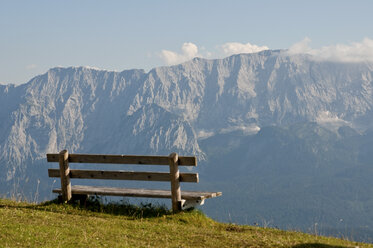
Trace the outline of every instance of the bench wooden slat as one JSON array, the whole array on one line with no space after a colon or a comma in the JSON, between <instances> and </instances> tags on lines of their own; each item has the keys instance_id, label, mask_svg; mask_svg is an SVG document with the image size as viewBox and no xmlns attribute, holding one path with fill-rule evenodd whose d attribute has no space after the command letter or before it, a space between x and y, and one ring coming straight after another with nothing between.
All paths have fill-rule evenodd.
<instances>
[{"instance_id":1,"label":"bench wooden slat","mask_svg":"<svg viewBox=\"0 0 373 248\"><path fill-rule=\"evenodd\" d=\"M150 181L170 181L170 173L156 172L144 172L122 171L116 171L94 170L70 170L70 175L69 173L70 178L89 179L100 179L123 180L129 180ZM198 183L199 179L198 177L198 173L180 173L180 182L193 182ZM49 177L59 178L60 174L59 169L48 169L48 173Z\"/></svg>"},{"instance_id":2,"label":"bench wooden slat","mask_svg":"<svg viewBox=\"0 0 373 248\"><path fill-rule=\"evenodd\" d=\"M126 155L114 155L92 154L69 154L69 159L67 160L71 163L100 163L123 164L136 164L157 165L169 165L168 156L148 156ZM192 156L179 156L178 166L197 166L197 161L196 157ZM59 162L59 157L58 159L59 154L47 154L47 162Z\"/></svg>"},{"instance_id":3,"label":"bench wooden slat","mask_svg":"<svg viewBox=\"0 0 373 248\"><path fill-rule=\"evenodd\" d=\"M100 195L119 196L138 197L161 198L171 198L171 191L167 190L142 189L127 188L105 187L84 186L76 185L71 187L72 194L81 194ZM208 192L186 191L181 191L181 198L185 200L201 200L216 197L221 195L221 192ZM61 189L54 189L53 192L56 193L61 193Z\"/></svg>"}]
</instances>

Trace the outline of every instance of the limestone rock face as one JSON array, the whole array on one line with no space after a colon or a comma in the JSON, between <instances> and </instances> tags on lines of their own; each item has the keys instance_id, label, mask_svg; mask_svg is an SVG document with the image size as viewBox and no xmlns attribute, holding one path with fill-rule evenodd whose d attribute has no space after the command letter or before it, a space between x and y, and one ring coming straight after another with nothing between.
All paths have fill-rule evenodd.
<instances>
[{"instance_id":1,"label":"limestone rock face","mask_svg":"<svg viewBox=\"0 0 373 248\"><path fill-rule=\"evenodd\" d=\"M120 72L98 70L84 67L54 68L22 85L0 85L0 183L4 194L8 191L4 185L10 185L16 180L21 184L34 178L46 176L46 168L34 166L44 160L46 153L67 149L72 152L89 153L143 154L167 154L174 151L187 155L196 155L203 160L206 155L199 145L200 140L218 134L241 130L246 134L257 133L262 127L275 125L280 126L303 122L315 121L331 128L345 126L361 131L371 128L373 124L372 108L373 104L373 65L368 63L338 63L317 61L306 55L288 55L283 51L264 51L259 53L235 55L224 59L210 60L197 58L179 65L155 68L147 73L142 70L127 70Z\"/></svg>"}]
</instances>

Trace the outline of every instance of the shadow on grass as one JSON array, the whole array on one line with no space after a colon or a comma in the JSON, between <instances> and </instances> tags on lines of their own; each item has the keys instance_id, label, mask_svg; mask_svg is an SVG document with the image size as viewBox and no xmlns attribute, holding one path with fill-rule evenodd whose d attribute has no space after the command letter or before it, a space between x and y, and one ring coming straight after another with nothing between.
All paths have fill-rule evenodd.
<instances>
[{"instance_id":1,"label":"shadow on grass","mask_svg":"<svg viewBox=\"0 0 373 248\"><path fill-rule=\"evenodd\" d=\"M0 208L21 208L45 211L56 212L69 212L73 213L75 209L76 210L82 210L97 213L104 213L108 214L126 216L134 219L149 218L154 218L172 214L172 212L166 206L158 204L146 203L142 203L139 205L130 204L130 203L124 200L117 202L112 202L104 203L101 197L93 196L83 200L75 200L68 204L63 204L58 198L56 199L39 204L34 205L32 204L0 204Z\"/></svg>"},{"instance_id":2,"label":"shadow on grass","mask_svg":"<svg viewBox=\"0 0 373 248\"><path fill-rule=\"evenodd\" d=\"M140 205L135 205L128 202L124 200L117 202L110 202L104 203L102 198L97 196L92 196L86 199L74 201L70 205L74 208L99 213L103 213L115 215L121 215L137 219L142 218L152 218L172 214L172 213L166 206L157 204L147 203L140 203ZM40 204L42 206L48 206L52 205L61 204L61 202L58 198L54 200Z\"/></svg>"},{"instance_id":3,"label":"shadow on grass","mask_svg":"<svg viewBox=\"0 0 373 248\"><path fill-rule=\"evenodd\" d=\"M291 247L294 248L348 248L350 247L344 246L336 246L324 244L316 243L308 243L304 244L299 244Z\"/></svg>"}]
</instances>

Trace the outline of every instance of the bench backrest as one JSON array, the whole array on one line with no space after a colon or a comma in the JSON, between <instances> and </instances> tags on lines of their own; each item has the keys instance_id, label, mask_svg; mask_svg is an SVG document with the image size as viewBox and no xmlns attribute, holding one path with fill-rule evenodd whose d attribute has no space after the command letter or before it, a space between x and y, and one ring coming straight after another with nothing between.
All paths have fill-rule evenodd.
<instances>
[{"instance_id":1,"label":"bench backrest","mask_svg":"<svg viewBox=\"0 0 373 248\"><path fill-rule=\"evenodd\" d=\"M71 187L70 178L89 179L133 180L148 181L171 181L172 204L174 210L180 208L181 197L180 186L180 182L193 182L197 183L199 180L198 173L180 173L178 167L179 166L197 166L197 161L196 157L192 156L187 157L183 156L179 157L176 153L172 153L168 156L148 156L126 155L111 155L89 154L69 154L67 150L63 150L58 154L47 154L47 162L58 162L60 169L48 169L49 177L56 177L61 178L61 182L62 196L64 201L68 201L72 198L71 191ZM169 166L171 172L144 172L122 171L94 170L70 170L69 163L74 163L121 164L144 165L160 165Z\"/></svg>"}]
</instances>

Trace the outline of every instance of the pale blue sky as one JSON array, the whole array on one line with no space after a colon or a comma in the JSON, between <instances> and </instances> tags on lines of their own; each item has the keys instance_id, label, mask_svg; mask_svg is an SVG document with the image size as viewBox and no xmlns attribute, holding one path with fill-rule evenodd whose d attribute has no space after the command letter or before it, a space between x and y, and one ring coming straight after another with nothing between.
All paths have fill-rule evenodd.
<instances>
[{"instance_id":1,"label":"pale blue sky","mask_svg":"<svg viewBox=\"0 0 373 248\"><path fill-rule=\"evenodd\" d=\"M180 53L183 43L191 41L198 49L198 55L212 58L224 56L221 46L229 42L248 43L259 46L266 46L272 49L286 49L307 37L311 39L310 45L313 49L339 44L349 45L353 42L362 42L363 38L373 39L373 1L351 1L333 0L291 1L287 0L259 1L217 1L201 0L175 1L126 1L66 0L62 1L44 0L8 0L0 0L0 82L18 84L27 82L34 76L45 72L50 68L58 66L90 66L118 71L135 68L149 69L167 64L162 54L162 49Z\"/></svg>"}]
</instances>

